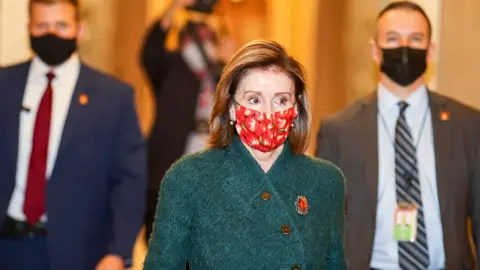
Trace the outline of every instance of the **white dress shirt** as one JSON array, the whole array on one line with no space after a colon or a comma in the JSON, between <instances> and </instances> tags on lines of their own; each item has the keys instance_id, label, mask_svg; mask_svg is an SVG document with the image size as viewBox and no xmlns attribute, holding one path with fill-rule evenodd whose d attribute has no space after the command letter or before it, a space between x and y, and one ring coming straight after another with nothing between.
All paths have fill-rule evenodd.
<instances>
[{"instance_id":1,"label":"white dress shirt","mask_svg":"<svg viewBox=\"0 0 480 270\"><path fill-rule=\"evenodd\" d=\"M398 258L398 242L393 238L394 232L394 212L396 204L396 189L394 144L396 122L398 118L400 109L398 105L399 99L380 84L378 88L378 106L379 110L378 119L378 191L377 204L376 227L372 256L370 266L376 269L388 270L399 269ZM423 85L409 96L405 101L409 104L405 112L406 120L409 126L414 143L417 147L417 161L426 229L430 264L428 269L441 269L445 267L445 259L440 209L438 198L435 157L432 125L428 94L425 86ZM425 122L422 132L421 127L425 118Z\"/></svg>"},{"instance_id":2,"label":"white dress shirt","mask_svg":"<svg viewBox=\"0 0 480 270\"><path fill-rule=\"evenodd\" d=\"M56 75L52 82L53 94L52 115L48 148L47 169L46 174L49 179L54 166L63 131L64 125L70 105L75 86L77 82L80 70L80 61L77 54L73 54L66 62L52 69L37 57L32 58L22 103L23 108L28 108L21 111L20 115L19 136L18 156L17 160L16 183L7 212L8 216L18 221L25 221L26 217L23 211L28 172L29 161L30 157L36 116L40 101L47 87L48 81L46 74L51 71ZM46 212L40 220L46 222Z\"/></svg>"}]
</instances>

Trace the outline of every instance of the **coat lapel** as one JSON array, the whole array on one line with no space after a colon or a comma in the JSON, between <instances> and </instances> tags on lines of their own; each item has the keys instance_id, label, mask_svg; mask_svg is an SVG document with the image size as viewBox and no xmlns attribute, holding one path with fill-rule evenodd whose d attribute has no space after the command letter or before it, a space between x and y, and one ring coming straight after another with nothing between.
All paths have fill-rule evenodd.
<instances>
[{"instance_id":1,"label":"coat lapel","mask_svg":"<svg viewBox=\"0 0 480 270\"><path fill-rule=\"evenodd\" d=\"M369 205L370 207L365 209L376 209L376 205L378 189L378 147L377 102L377 93L375 90L371 95L367 96L362 105L362 110L356 123L356 129L361 131L360 135L361 141L361 147L365 164L365 169L367 189L369 194L368 198L370 198Z\"/></svg>"},{"instance_id":2,"label":"coat lapel","mask_svg":"<svg viewBox=\"0 0 480 270\"><path fill-rule=\"evenodd\" d=\"M437 184L440 207L443 218L446 208L447 210L448 196L448 181L450 177L448 168L450 161L450 150L451 143L450 139L451 131L451 114L446 105L444 97L429 91L430 102L432 123L434 142L435 162L436 168Z\"/></svg>"},{"instance_id":3,"label":"coat lapel","mask_svg":"<svg viewBox=\"0 0 480 270\"><path fill-rule=\"evenodd\" d=\"M9 158L9 166L11 167L12 179L15 179L17 163L19 140L20 117L20 113L22 109L22 104L28 77L31 62L30 61L19 66L19 72L16 73L16 77L11 79L11 89L7 89L8 93L7 96L8 100L6 114L11 116L7 118L7 125L5 131L7 135L6 141L7 142L7 150Z\"/></svg>"},{"instance_id":4,"label":"coat lapel","mask_svg":"<svg viewBox=\"0 0 480 270\"><path fill-rule=\"evenodd\" d=\"M88 85L89 79L88 70L82 63L80 70L79 76L73 93L70 105L64 127L62 135L60 144L57 155L57 161L61 160L61 156L64 152L71 139L75 133L75 130L77 130L82 118L88 107L89 99L88 101L89 93L89 89Z\"/></svg>"}]
</instances>

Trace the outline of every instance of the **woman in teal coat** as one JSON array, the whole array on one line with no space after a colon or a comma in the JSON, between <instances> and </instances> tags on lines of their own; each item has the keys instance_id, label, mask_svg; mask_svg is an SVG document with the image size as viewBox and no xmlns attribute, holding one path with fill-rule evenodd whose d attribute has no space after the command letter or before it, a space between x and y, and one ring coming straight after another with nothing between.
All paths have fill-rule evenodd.
<instances>
[{"instance_id":1,"label":"woman in teal coat","mask_svg":"<svg viewBox=\"0 0 480 270\"><path fill-rule=\"evenodd\" d=\"M213 111L210 122L210 149L203 152L185 157L174 164L167 173L162 184L150 246L144 266L145 270L184 269L187 260L191 269L346 269L344 250L344 180L341 171L329 162L309 157L303 154L307 147L310 128L310 113L305 88L305 74L302 65L287 54L279 44L269 41L254 41L241 48L226 67L216 91Z\"/></svg>"}]
</instances>

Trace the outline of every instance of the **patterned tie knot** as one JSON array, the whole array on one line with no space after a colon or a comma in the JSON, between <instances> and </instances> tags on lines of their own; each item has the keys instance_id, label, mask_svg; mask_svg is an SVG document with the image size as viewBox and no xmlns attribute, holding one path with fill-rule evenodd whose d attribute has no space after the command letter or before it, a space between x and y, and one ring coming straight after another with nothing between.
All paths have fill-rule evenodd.
<instances>
[{"instance_id":1,"label":"patterned tie knot","mask_svg":"<svg viewBox=\"0 0 480 270\"><path fill-rule=\"evenodd\" d=\"M404 114L405 111L409 105L408 103L404 101L400 101L399 103L398 101L398 105L400 109L400 113L401 115Z\"/></svg>"},{"instance_id":2,"label":"patterned tie knot","mask_svg":"<svg viewBox=\"0 0 480 270\"><path fill-rule=\"evenodd\" d=\"M50 82L55 78L55 74L52 72L48 72L46 75L48 79L49 83Z\"/></svg>"}]
</instances>

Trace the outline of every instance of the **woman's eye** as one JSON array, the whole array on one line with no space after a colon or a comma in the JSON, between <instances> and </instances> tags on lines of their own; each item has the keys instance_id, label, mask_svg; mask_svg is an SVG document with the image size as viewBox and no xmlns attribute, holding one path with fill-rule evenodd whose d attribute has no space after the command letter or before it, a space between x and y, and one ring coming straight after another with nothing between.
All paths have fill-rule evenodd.
<instances>
[{"instance_id":1,"label":"woman's eye","mask_svg":"<svg viewBox=\"0 0 480 270\"><path fill-rule=\"evenodd\" d=\"M252 104L258 104L260 101L258 97L250 97L248 100L249 103Z\"/></svg>"},{"instance_id":2,"label":"woman's eye","mask_svg":"<svg viewBox=\"0 0 480 270\"><path fill-rule=\"evenodd\" d=\"M286 105L290 102L289 101L287 98L283 97L281 97L278 101L277 100L278 104L282 105Z\"/></svg>"}]
</instances>

